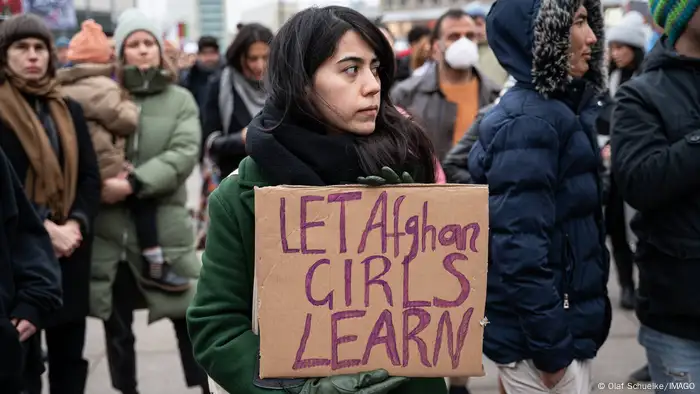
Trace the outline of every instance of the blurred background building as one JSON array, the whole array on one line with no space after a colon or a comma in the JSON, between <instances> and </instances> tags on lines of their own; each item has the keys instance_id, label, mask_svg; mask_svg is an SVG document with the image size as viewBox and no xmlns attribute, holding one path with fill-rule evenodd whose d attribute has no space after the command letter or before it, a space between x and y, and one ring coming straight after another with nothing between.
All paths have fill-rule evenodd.
<instances>
[{"instance_id":1,"label":"blurred background building","mask_svg":"<svg viewBox=\"0 0 700 394\"><path fill-rule=\"evenodd\" d=\"M107 32L113 31L118 17L127 8L138 7L156 20L168 39L182 46L188 42L196 41L201 35L211 35L219 38L222 49L226 47L236 33L236 24L241 23L257 22L276 30L296 12L309 6L335 4L349 6L373 20L380 19L397 38L397 51L405 47L405 36L413 26L420 24L432 27L436 19L449 8L459 7L465 8L476 3L488 9L495 0L56 0L0 0L0 15L21 12L29 9L45 18L58 36L71 37L85 19L93 19L102 25ZM648 17L648 0L602 0L605 9L606 25L613 26L627 10L638 10Z\"/></svg>"}]
</instances>

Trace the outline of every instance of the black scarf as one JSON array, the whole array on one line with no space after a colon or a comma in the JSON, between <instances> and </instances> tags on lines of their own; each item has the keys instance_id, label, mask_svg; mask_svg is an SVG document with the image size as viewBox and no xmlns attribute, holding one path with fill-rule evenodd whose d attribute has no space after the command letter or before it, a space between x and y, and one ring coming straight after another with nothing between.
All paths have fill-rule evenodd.
<instances>
[{"instance_id":1,"label":"black scarf","mask_svg":"<svg viewBox=\"0 0 700 394\"><path fill-rule=\"evenodd\" d=\"M260 112L249 125L246 137L246 150L271 183L278 185L297 185L320 186L348 184L356 184L358 176L365 176L360 166L359 158L355 146L355 136L351 134L326 134L324 126L310 117L300 116L284 116L282 111L272 106L268 101Z\"/></svg>"}]
</instances>

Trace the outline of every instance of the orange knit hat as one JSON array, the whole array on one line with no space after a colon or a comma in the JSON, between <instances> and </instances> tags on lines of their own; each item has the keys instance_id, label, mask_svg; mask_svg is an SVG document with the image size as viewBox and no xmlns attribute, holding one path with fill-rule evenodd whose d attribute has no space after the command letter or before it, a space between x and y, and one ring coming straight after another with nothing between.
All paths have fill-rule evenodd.
<instances>
[{"instance_id":1,"label":"orange knit hat","mask_svg":"<svg viewBox=\"0 0 700 394\"><path fill-rule=\"evenodd\" d=\"M67 57L69 61L79 63L106 63L110 62L111 56L111 49L109 41L107 37L104 33L102 27L93 20L87 20L82 23L80 31L74 35L70 42L67 53Z\"/></svg>"}]
</instances>

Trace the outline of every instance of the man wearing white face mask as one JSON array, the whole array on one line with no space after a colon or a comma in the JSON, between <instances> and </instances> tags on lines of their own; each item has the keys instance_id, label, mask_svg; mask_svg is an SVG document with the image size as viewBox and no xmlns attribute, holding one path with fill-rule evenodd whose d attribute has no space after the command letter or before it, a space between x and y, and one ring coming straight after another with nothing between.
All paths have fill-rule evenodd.
<instances>
[{"instance_id":1,"label":"man wearing white face mask","mask_svg":"<svg viewBox=\"0 0 700 394\"><path fill-rule=\"evenodd\" d=\"M391 96L394 103L405 109L420 122L429 134L435 147L437 155L442 162L447 153L469 128L480 109L494 101L498 96L500 87L486 76L478 69L479 57L478 47L476 43L476 26L472 18L462 9L452 9L443 14L437 21L432 35L431 42L437 67L432 67L423 74L414 76L398 84L392 89Z\"/></svg>"}]
</instances>

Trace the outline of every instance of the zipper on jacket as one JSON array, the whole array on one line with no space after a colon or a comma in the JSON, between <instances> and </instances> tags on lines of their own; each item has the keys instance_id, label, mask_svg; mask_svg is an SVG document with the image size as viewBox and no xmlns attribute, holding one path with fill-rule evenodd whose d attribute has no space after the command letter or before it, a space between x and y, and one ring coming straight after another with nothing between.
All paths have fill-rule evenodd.
<instances>
[{"instance_id":1,"label":"zipper on jacket","mask_svg":"<svg viewBox=\"0 0 700 394\"><path fill-rule=\"evenodd\" d=\"M127 245L127 240L128 236L126 231L125 229L123 233L122 240L123 246L121 254L120 261L127 261L127 248L126 243Z\"/></svg>"},{"instance_id":2,"label":"zipper on jacket","mask_svg":"<svg viewBox=\"0 0 700 394\"><path fill-rule=\"evenodd\" d=\"M137 104L138 112L138 118L139 124L136 131L133 135L133 139L132 148L133 150L132 155L133 157L132 162L135 161L135 160L138 155L138 151L140 135L140 131L141 127L140 127L142 119L141 118L141 104Z\"/></svg>"},{"instance_id":3,"label":"zipper on jacket","mask_svg":"<svg viewBox=\"0 0 700 394\"><path fill-rule=\"evenodd\" d=\"M566 311L570 308L569 293L569 287L572 280L574 265L573 251L571 250L571 246L569 237L568 233L564 233L564 245L565 251L564 256L565 260L564 279L563 277L564 288L563 296L564 298L563 303L563 307Z\"/></svg>"}]
</instances>

